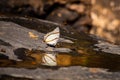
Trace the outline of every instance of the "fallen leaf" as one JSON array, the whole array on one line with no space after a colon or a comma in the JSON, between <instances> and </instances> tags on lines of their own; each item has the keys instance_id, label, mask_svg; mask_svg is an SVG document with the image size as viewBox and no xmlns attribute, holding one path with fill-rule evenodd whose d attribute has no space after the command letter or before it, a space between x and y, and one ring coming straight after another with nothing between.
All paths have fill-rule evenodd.
<instances>
[{"instance_id":1,"label":"fallen leaf","mask_svg":"<svg viewBox=\"0 0 120 80\"><path fill-rule=\"evenodd\" d=\"M33 34L35 33L29 32L29 37L37 40L38 39L38 35Z\"/></svg>"}]
</instances>

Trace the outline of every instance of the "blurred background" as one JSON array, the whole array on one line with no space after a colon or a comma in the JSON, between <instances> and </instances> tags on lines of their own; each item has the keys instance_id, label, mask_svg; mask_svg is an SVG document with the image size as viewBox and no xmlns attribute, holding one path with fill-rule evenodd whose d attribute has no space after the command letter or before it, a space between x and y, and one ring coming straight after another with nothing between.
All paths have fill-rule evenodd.
<instances>
[{"instance_id":1,"label":"blurred background","mask_svg":"<svg viewBox=\"0 0 120 80\"><path fill-rule=\"evenodd\" d=\"M108 41L112 42L116 44L120 44L120 6L120 0L0 0L0 16L5 15L13 16L11 15L18 16L29 17L33 17L37 18L51 21L59 23L68 27L72 27L73 28L78 32L84 32L90 34L94 34L108 40Z\"/></svg>"}]
</instances>

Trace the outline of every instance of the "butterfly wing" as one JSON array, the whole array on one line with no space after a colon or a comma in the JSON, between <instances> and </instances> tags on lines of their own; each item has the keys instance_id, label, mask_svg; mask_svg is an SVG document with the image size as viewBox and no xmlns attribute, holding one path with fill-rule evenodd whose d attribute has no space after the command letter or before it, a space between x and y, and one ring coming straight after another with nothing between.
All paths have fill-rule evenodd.
<instances>
[{"instance_id":1,"label":"butterfly wing","mask_svg":"<svg viewBox=\"0 0 120 80\"><path fill-rule=\"evenodd\" d=\"M60 36L60 31L58 26L57 28L52 31L48 33L44 36L44 41L48 44L54 46L56 45L58 41Z\"/></svg>"}]
</instances>

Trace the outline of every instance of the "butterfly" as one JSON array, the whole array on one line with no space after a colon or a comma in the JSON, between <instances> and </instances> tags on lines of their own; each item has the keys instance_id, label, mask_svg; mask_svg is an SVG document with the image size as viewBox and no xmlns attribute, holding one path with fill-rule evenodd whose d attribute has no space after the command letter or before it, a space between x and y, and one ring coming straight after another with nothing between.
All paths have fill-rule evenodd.
<instances>
[{"instance_id":1,"label":"butterfly","mask_svg":"<svg viewBox=\"0 0 120 80\"><path fill-rule=\"evenodd\" d=\"M57 43L60 37L60 30L58 26L57 28L56 28L52 31L48 33L44 36L44 42L48 45L54 47Z\"/></svg>"}]
</instances>

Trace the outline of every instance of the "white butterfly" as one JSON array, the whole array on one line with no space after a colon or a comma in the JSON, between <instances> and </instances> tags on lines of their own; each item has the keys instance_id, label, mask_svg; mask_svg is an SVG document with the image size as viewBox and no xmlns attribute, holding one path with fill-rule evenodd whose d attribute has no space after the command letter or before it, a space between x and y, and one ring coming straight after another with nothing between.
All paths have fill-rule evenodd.
<instances>
[{"instance_id":1,"label":"white butterfly","mask_svg":"<svg viewBox=\"0 0 120 80\"><path fill-rule=\"evenodd\" d=\"M60 36L60 31L58 26L57 28L52 31L48 33L44 36L44 40L46 43L47 44L51 46L55 46L56 45L58 41Z\"/></svg>"}]
</instances>

